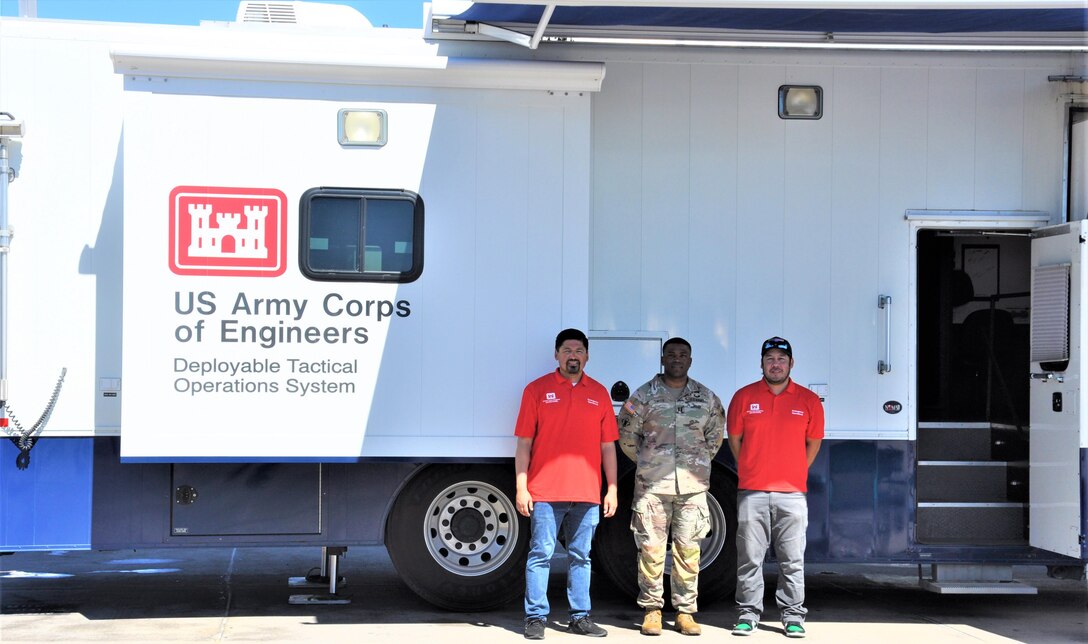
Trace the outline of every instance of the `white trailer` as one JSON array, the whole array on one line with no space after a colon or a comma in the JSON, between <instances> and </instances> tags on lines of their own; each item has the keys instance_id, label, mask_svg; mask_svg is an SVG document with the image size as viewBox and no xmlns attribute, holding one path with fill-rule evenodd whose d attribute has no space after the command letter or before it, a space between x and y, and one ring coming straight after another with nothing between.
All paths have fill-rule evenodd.
<instances>
[{"instance_id":1,"label":"white trailer","mask_svg":"<svg viewBox=\"0 0 1088 644\"><path fill-rule=\"evenodd\" d=\"M519 594L528 529L512 505L512 426L522 386L553 366L550 342L561 327L583 327L591 337L590 375L635 387L655 373L661 340L681 334L695 346L694 375L724 397L758 376L756 346L764 336L783 334L797 346L795 378L824 395L829 439L811 473L810 560L933 563L929 588L946 591L963 571L1022 562L1084 567L1088 440L1080 382L1086 193L1085 8L1057 1L1046 16L1004 6L988 10L1021 26L909 34L847 30L829 43L751 23L761 3L669 2L657 18L634 3L563 3L435 4L424 31L376 29L341 8L290 2L291 24L245 21L270 3L244 2L237 21L189 28L0 18L0 109L23 123L2 140L15 178L6 195L13 240L7 257L5 414L42 406L62 368L64 386L40 435L11 422L0 456L0 550L292 544L341 548L383 541L407 583L432 603L458 609L492 607ZM733 461L722 453L713 481L715 529L704 545L704 597L726 596L735 579ZM614 582L634 585L633 545L624 517L602 522L597 559Z\"/></svg>"}]
</instances>

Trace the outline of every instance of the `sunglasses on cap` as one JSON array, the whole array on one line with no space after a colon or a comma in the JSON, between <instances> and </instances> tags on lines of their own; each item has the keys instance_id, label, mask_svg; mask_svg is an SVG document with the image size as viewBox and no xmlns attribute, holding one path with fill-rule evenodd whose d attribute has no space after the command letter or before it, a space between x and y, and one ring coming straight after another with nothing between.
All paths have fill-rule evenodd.
<instances>
[{"instance_id":1,"label":"sunglasses on cap","mask_svg":"<svg viewBox=\"0 0 1088 644\"><path fill-rule=\"evenodd\" d=\"M773 349L777 349L785 352L788 356L792 357L792 349L790 343L786 340L780 337L774 337L764 341L762 346L761 355L765 355L769 351Z\"/></svg>"}]
</instances>

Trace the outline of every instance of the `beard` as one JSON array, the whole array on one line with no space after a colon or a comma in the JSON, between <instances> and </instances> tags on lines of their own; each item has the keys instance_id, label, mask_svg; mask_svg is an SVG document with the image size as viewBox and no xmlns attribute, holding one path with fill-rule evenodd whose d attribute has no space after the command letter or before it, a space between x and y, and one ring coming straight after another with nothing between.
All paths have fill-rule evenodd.
<instances>
[{"instance_id":1,"label":"beard","mask_svg":"<svg viewBox=\"0 0 1088 644\"><path fill-rule=\"evenodd\" d=\"M566 373L573 375L580 373L582 364L577 361L572 360L567 362L564 366Z\"/></svg>"},{"instance_id":2,"label":"beard","mask_svg":"<svg viewBox=\"0 0 1088 644\"><path fill-rule=\"evenodd\" d=\"M774 385L783 384L789 379L790 372L787 370L775 375L764 373L764 378L767 383Z\"/></svg>"}]
</instances>

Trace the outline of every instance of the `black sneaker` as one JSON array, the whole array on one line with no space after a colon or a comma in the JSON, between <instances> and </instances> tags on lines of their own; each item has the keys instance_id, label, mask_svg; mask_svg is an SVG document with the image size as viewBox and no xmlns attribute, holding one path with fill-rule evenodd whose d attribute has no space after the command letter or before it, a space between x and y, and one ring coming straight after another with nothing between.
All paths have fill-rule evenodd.
<instances>
[{"instance_id":1,"label":"black sneaker","mask_svg":"<svg viewBox=\"0 0 1088 644\"><path fill-rule=\"evenodd\" d=\"M749 636L756 632L757 624L755 621L748 619L740 619L732 630L732 635L739 636Z\"/></svg>"},{"instance_id":2,"label":"black sneaker","mask_svg":"<svg viewBox=\"0 0 1088 644\"><path fill-rule=\"evenodd\" d=\"M543 640L545 636L546 622L543 618L535 617L526 620L524 628L524 635L525 639L534 640Z\"/></svg>"},{"instance_id":3,"label":"black sneaker","mask_svg":"<svg viewBox=\"0 0 1088 644\"><path fill-rule=\"evenodd\" d=\"M593 623L588 616L583 616L572 620L568 626L568 632L591 637L603 637L607 636L607 631Z\"/></svg>"},{"instance_id":4,"label":"black sneaker","mask_svg":"<svg viewBox=\"0 0 1088 644\"><path fill-rule=\"evenodd\" d=\"M799 622L786 622L784 631L786 636L790 638L803 638L807 636L803 625Z\"/></svg>"}]
</instances>

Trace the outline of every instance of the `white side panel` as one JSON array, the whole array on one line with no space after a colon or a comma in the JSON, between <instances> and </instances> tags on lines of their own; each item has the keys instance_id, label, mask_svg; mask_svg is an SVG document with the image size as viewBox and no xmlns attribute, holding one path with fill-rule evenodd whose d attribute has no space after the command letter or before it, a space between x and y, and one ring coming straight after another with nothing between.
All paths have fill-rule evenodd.
<instances>
[{"instance_id":1,"label":"white side panel","mask_svg":"<svg viewBox=\"0 0 1088 644\"><path fill-rule=\"evenodd\" d=\"M523 286L526 316L520 356L516 353L509 358L524 370L518 377L526 383L554 366L554 337L559 330L572 326L585 329L585 322L576 320L578 314L585 315L585 273L586 251L577 247L588 242L574 230L566 231L566 223L576 229L585 225L588 195L570 195L571 204L565 203L569 195L556 187L570 185L573 191L587 185L584 179L568 181L564 171L586 171L584 160L571 169L556 163L570 143L566 140L565 123L572 125L575 119L565 120L563 111L535 108L529 111L529 130L528 185L526 189L526 241L523 251L527 259L527 277ZM568 307L557 308L555 303L563 303L567 297L578 298L565 274L569 271L576 273L582 294L580 311L572 316L575 321L568 324L563 314ZM579 215L566 218L563 226L556 226L556 213L568 212L567 205L580 211ZM507 434L512 433L517 410L495 429ZM582 237L568 255L563 241L566 234ZM485 389L478 398L477 405L495 404ZM568 261L574 262L575 267L568 266ZM563 274L556 272L562 266Z\"/></svg>"},{"instance_id":2,"label":"white side panel","mask_svg":"<svg viewBox=\"0 0 1088 644\"><path fill-rule=\"evenodd\" d=\"M644 124L642 140L642 272L640 299L643 303L639 328L663 331L674 336L688 326L688 290L684 276L688 274L689 234L690 128L691 79L689 65L651 64L644 67L642 103Z\"/></svg>"},{"instance_id":3,"label":"white side panel","mask_svg":"<svg viewBox=\"0 0 1088 644\"><path fill-rule=\"evenodd\" d=\"M642 65L609 64L604 92L593 97L593 210L591 282L593 306L590 328L613 330L637 330L641 327L642 233L642 170L640 161L642 153L643 115Z\"/></svg>"},{"instance_id":4,"label":"white side panel","mask_svg":"<svg viewBox=\"0 0 1088 644\"><path fill-rule=\"evenodd\" d=\"M929 68L928 73L928 100L926 104L927 124L927 149L926 162L928 203L939 203L950 209L971 209L974 205L976 98L976 69L950 68Z\"/></svg>"},{"instance_id":5,"label":"white side panel","mask_svg":"<svg viewBox=\"0 0 1088 644\"><path fill-rule=\"evenodd\" d=\"M834 419L830 427L844 435L854 432L867 432L877 425L879 406L856 404L860 400L877 401L879 379L875 367L879 349L878 326L872 322L876 296L880 291L879 273L872 268L880 264L880 251L876 244L858 244L857 239L877 239L880 219L875 214L879 212L881 131L880 93L872 90L881 84L881 70L877 68L840 68L835 70L834 93L829 99L836 121L851 125L836 129L832 147L832 198L830 282L837 287L831 289L829 300L834 321L855 320L851 333L829 333L829 391L824 410Z\"/></svg>"},{"instance_id":6,"label":"white side panel","mask_svg":"<svg viewBox=\"0 0 1088 644\"><path fill-rule=\"evenodd\" d=\"M1088 446L1088 425L1085 421L1084 371L1088 320L1084 310L1088 297L1088 281L1084 278L1088 265L1088 249L1083 241L1088 233L1088 221L1082 220L1042 232L1043 236L1032 240L1033 288L1036 281L1035 274L1043 267L1069 265L1068 298L1068 363L1054 363L1033 361L1030 366L1032 373L1030 388L1030 513L1030 542L1032 546L1073 557L1081 556L1080 452ZM1055 297L1051 288L1051 297L1045 298L1032 292L1032 337L1038 336L1035 326L1047 318L1044 303L1049 302L1060 307L1066 303ZM1032 355L1041 355L1033 345Z\"/></svg>"},{"instance_id":7,"label":"white side panel","mask_svg":"<svg viewBox=\"0 0 1088 644\"><path fill-rule=\"evenodd\" d=\"M688 327L676 330L689 335L688 340L699 344L693 347L692 375L724 397L737 388L735 377L738 360L746 366L753 364L754 354L746 353L740 358L736 349L736 330L732 314L737 290L737 268L735 263L727 260L737 254L737 171L740 161L736 153L738 130L738 106L735 99L738 85L738 69L735 65L693 66L691 74L691 126L689 130L691 153L689 206L691 221L688 231L689 253L687 259Z\"/></svg>"},{"instance_id":8,"label":"white side panel","mask_svg":"<svg viewBox=\"0 0 1088 644\"><path fill-rule=\"evenodd\" d=\"M476 404L474 422L479 426L505 429L504 435L511 435L517 412L516 403L494 399L494 384L500 382L525 383L525 356L527 321L530 312L527 308L527 286L526 247L530 242L527 233L529 151L527 147L530 125L527 110L508 111L496 106L480 110L477 137L479 153L474 183L477 188L476 251L473 275L477 296L474 307L473 346L489 350L464 357L471 361L471 368L466 374L475 401L492 399L490 407ZM538 356L542 361L552 355L546 337L541 339ZM492 359L491 347L508 349L494 354L504 356L499 360ZM486 377L471 377L485 371ZM553 316L558 302L550 307Z\"/></svg>"},{"instance_id":9,"label":"white side panel","mask_svg":"<svg viewBox=\"0 0 1088 644\"><path fill-rule=\"evenodd\" d=\"M978 115L974 146L976 152L975 175L971 185L984 188L975 190L972 207L977 210L995 209L1012 205L1023 208L1023 173L1022 162L1025 137L1024 72L1020 70L998 69L1000 70L983 69L978 72L977 92L976 96Z\"/></svg>"},{"instance_id":10,"label":"white side panel","mask_svg":"<svg viewBox=\"0 0 1088 644\"><path fill-rule=\"evenodd\" d=\"M421 313L423 327L422 374L422 389L428 402L421 406L421 423L434 435L453 437L463 435L466 423L474 422L475 397L466 394L464 388L449 384L461 382L471 372L478 356L467 353L464 347L475 338L475 323L471 315L451 316L442 312L467 308L471 310L480 296L475 280L463 279L475 271L478 190L465 190L465 186L476 186L477 147L475 143L478 124L476 107L472 105L447 105L435 112L434 131L443 132L447 145L433 146L428 155L421 188L427 209L427 236L445 240L442 244L427 246L425 262L427 310ZM432 266L446 266L443 272L431 271Z\"/></svg>"},{"instance_id":11,"label":"white side panel","mask_svg":"<svg viewBox=\"0 0 1088 644\"><path fill-rule=\"evenodd\" d=\"M121 334L120 311L121 283L120 233L121 227L121 79L113 74L105 44L91 40L55 41L20 36L7 20L0 43L0 107L26 123L26 136L10 145L10 160L19 177L9 185L9 221L14 231L9 258L8 368L10 409L28 430L44 407L63 367L68 369L64 387L46 429L46 436L83 436L115 434L120 426L120 396L104 397L99 385L104 383L116 395L121 377Z\"/></svg>"},{"instance_id":12,"label":"white side panel","mask_svg":"<svg viewBox=\"0 0 1088 644\"><path fill-rule=\"evenodd\" d=\"M589 329L590 219L590 144L591 140L589 95L579 94L565 102L564 120L561 131L563 146L561 150L563 160L561 202L563 207L562 236L562 274L561 327ZM554 255L549 252L548 257L554 262ZM549 331L548 340L555 340ZM560 138L560 132L555 132L556 139ZM554 349L554 341L547 346ZM546 159L539 162L547 165ZM527 348L530 352L537 349Z\"/></svg>"},{"instance_id":13,"label":"white side panel","mask_svg":"<svg viewBox=\"0 0 1088 644\"><path fill-rule=\"evenodd\" d=\"M727 399L736 388L758 378L758 342L779 332L797 346L796 379L802 384L828 384L827 413L829 438L912 438L915 345L912 228L903 215L911 209L1046 211L1054 202L1053 140L1062 109L1048 88L1034 82L1041 70L1064 61L939 55L907 57L869 54L800 57L786 53L721 52L680 55L643 52L606 63L609 71L601 95L593 97L594 205L592 328L611 331L634 330L684 336L694 345L696 376ZM784 121L777 116L774 99L782 83L819 84L824 90L824 116L818 121ZM877 296L892 296L889 349L893 371L878 376L877 362L885 358L886 329ZM666 271L652 251L660 246L672 249ZM884 413L884 402L900 402L902 413ZM667 219L654 209L671 207Z\"/></svg>"},{"instance_id":14,"label":"white side panel","mask_svg":"<svg viewBox=\"0 0 1088 644\"><path fill-rule=\"evenodd\" d=\"M784 214L785 182L782 163L785 157L785 124L778 116L772 99L785 79L785 67L775 65L744 65L739 68L738 111L737 247L735 258L737 281L735 312L737 360L733 380L740 386L756 380L760 374L759 345L767 337L785 334L784 306L786 299L794 293L792 285L787 292L785 284L797 277L785 272L787 231ZM804 347L795 344L795 355L799 360L804 354ZM724 392L723 399L730 398L733 392Z\"/></svg>"},{"instance_id":15,"label":"white side panel","mask_svg":"<svg viewBox=\"0 0 1088 644\"><path fill-rule=\"evenodd\" d=\"M857 367L875 375L878 371L873 358L882 359L885 342L889 343L892 372L877 376L877 400L867 401L867 405L877 409L887 400L901 402L907 413L877 415L877 426L880 436L907 438L913 428L912 383L914 379L912 364L915 331L910 313L911 278L908 267L912 266L909 227L902 216L912 203L927 203L926 191L928 120L928 69L884 68L881 79L880 198L877 245L879 253L878 292L871 300L869 317L878 342L871 350L876 354ZM890 343L884 337L883 314L877 305L877 294L892 297Z\"/></svg>"},{"instance_id":16,"label":"white side panel","mask_svg":"<svg viewBox=\"0 0 1088 644\"><path fill-rule=\"evenodd\" d=\"M413 78L443 74L450 61L420 40L383 29L370 40L253 31L5 20L0 45L0 107L27 121L28 133L12 159L21 176L12 186L13 242L9 364L12 406L24 421L34 421L63 366L69 373L46 435L83 436L122 433L125 457L173 460L184 458L352 458L358 456L508 456L519 394L526 380L552 367L552 339L560 327L588 325L590 109L588 93L540 91L554 80L533 71L602 68L598 65L485 62L515 84L529 81L533 91L370 87L341 66L346 84L270 82L269 70L253 68L253 82L116 75L110 57L111 46L204 52L213 44L234 46L240 57L292 44L300 59L342 61L377 56L385 63L419 65ZM165 240L154 226L165 225L169 191L174 185L269 186L285 191L292 226L303 189L326 185L404 188L419 191L426 205L425 275L415 284L367 286L309 282L298 276L297 230L290 230L286 275L266 280L226 277L184 280L165 269ZM229 315L238 293L265 298L283 296L309 302L300 323L319 325L321 299L331 291L357 299L401 299L411 302L411 315L395 321L346 321L368 327L368 372L353 382L360 397L340 406L335 395L276 395L251 405L225 395L192 396L148 391L171 378L174 357L235 359L233 351L189 344L180 356L172 333L186 317L174 312L174 293L214 291L218 317ZM391 143L380 150L346 150L335 144L335 110L350 106L385 107L391 116ZM122 215L126 185L130 202L124 217L130 242L128 318L122 325ZM126 80L133 84L132 119L122 127ZM464 383L480 368L493 371L486 385ZM352 353L335 346L323 356L346 362ZM249 346L243 357L256 358L280 351ZM307 347L292 346L288 357L311 357ZM122 372L122 326L125 331L127 372ZM469 85L482 79L472 71L460 75ZM255 314L273 326L281 319ZM193 66L183 54L175 63Z\"/></svg>"},{"instance_id":17,"label":"white side panel","mask_svg":"<svg viewBox=\"0 0 1088 644\"><path fill-rule=\"evenodd\" d=\"M1062 221L1063 192L1063 155L1059 152L1063 145L1063 125L1065 116L1059 96L1061 92L1061 84L1047 81L1047 74L1029 70L1024 79L1024 101L1025 105L1023 159L1021 163L1023 200L1023 209L1051 212L1051 223L1057 224ZM1085 58L1081 56L1081 66Z\"/></svg>"},{"instance_id":18,"label":"white side panel","mask_svg":"<svg viewBox=\"0 0 1088 644\"><path fill-rule=\"evenodd\" d=\"M800 384L827 383L832 323L831 299L832 225L832 189L833 129L837 121L833 105L825 105L824 117L817 121L784 121L786 153L783 160L784 196L782 252L783 293L787 294L783 302L783 335L794 344L795 367L792 375ZM834 87L834 69L797 66L787 69L786 83ZM833 398L829 397L825 410L825 422L831 426L835 425ZM764 247L769 251L779 245L772 242Z\"/></svg>"}]
</instances>

